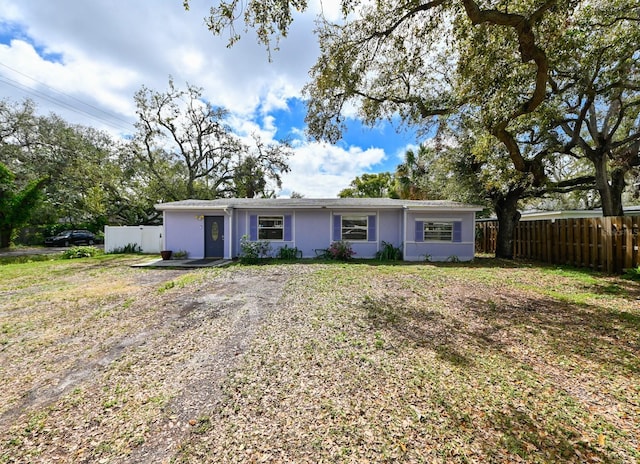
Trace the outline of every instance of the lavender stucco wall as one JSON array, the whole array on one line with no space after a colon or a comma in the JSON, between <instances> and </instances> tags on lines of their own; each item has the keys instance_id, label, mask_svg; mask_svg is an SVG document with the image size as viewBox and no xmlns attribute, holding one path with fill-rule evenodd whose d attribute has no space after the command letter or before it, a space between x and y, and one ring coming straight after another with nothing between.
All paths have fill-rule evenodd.
<instances>
[{"instance_id":1,"label":"lavender stucco wall","mask_svg":"<svg viewBox=\"0 0 640 464\"><path fill-rule=\"evenodd\" d=\"M378 213L379 230L379 234L377 238L380 243L383 241L392 244L393 246L402 247L404 226L403 225L403 211L397 210L383 210Z\"/></svg>"},{"instance_id":2,"label":"lavender stucco wall","mask_svg":"<svg viewBox=\"0 0 640 464\"><path fill-rule=\"evenodd\" d=\"M327 210L314 210L310 211L296 211L294 217L294 237L297 247L302 250L304 257L312 258L316 256L315 250L320 249L325 249L330 245L331 227L331 212Z\"/></svg>"},{"instance_id":3,"label":"lavender stucco wall","mask_svg":"<svg viewBox=\"0 0 640 464\"><path fill-rule=\"evenodd\" d=\"M351 242L357 258L373 258L380 247L382 241L404 248L404 259L411 261L422 261L428 254L432 260L445 260L453 256L461 260L473 259L475 246L474 241L475 212L446 211L428 212L393 210L368 210L348 211L324 209L304 210L234 210L227 213L220 211L164 211L165 233L165 249L188 251L190 258L204 258L204 216L225 216L225 259L240 255L240 241L242 236L249 233L249 219L251 215L292 215L292 241L272 241L273 255L277 254L279 248L285 245L299 248L305 258L315 257L317 249L327 248L334 239L332 226L334 214L363 214L376 216L376 240L371 242ZM462 222L462 234L460 243L446 242L415 242L415 221L427 219L458 220Z\"/></svg>"},{"instance_id":4,"label":"lavender stucco wall","mask_svg":"<svg viewBox=\"0 0 640 464\"><path fill-rule=\"evenodd\" d=\"M475 247L475 212L449 211L422 212L414 211L408 211L406 215L405 248L404 259L408 261L422 261L428 258L433 261L444 261L455 257L462 261L468 261L474 259ZM415 223L419 220L432 220L461 221L461 242L415 242Z\"/></svg>"},{"instance_id":5,"label":"lavender stucco wall","mask_svg":"<svg viewBox=\"0 0 640 464\"><path fill-rule=\"evenodd\" d=\"M196 216L203 215L203 212L197 212L172 211L164 213L165 236L164 249L175 251L183 250L188 252L188 257L199 258L203 257L204 251L204 221L197 220Z\"/></svg>"},{"instance_id":6,"label":"lavender stucco wall","mask_svg":"<svg viewBox=\"0 0 640 464\"><path fill-rule=\"evenodd\" d=\"M330 211L324 210L247 210L235 211L234 226L234 257L240 253L240 241L243 235L249 235L249 218L253 215L292 215L292 241L271 241L272 254L276 255L282 246L295 247L302 251L303 257L308 258L315 257L315 249L329 247L331 230L330 225Z\"/></svg>"},{"instance_id":7,"label":"lavender stucco wall","mask_svg":"<svg viewBox=\"0 0 640 464\"><path fill-rule=\"evenodd\" d=\"M164 249L175 251L187 251L189 258L204 258L204 239L205 216L225 216L224 237L226 238L230 236L229 229L229 221L227 215L221 211L203 211L164 211L164 218L165 231L164 240ZM230 257L228 243L225 241L225 258Z\"/></svg>"}]
</instances>

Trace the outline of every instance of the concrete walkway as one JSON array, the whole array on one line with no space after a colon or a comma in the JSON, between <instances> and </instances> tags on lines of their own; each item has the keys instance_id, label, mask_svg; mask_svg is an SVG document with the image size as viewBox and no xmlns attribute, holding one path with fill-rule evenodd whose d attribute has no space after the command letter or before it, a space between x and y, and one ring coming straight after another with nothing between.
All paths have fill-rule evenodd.
<instances>
[{"instance_id":1,"label":"concrete walkway","mask_svg":"<svg viewBox=\"0 0 640 464\"><path fill-rule=\"evenodd\" d=\"M233 261L222 259L174 259L168 260L156 259L149 262L131 265L132 267L165 268L195 268L218 267L230 264Z\"/></svg>"}]
</instances>

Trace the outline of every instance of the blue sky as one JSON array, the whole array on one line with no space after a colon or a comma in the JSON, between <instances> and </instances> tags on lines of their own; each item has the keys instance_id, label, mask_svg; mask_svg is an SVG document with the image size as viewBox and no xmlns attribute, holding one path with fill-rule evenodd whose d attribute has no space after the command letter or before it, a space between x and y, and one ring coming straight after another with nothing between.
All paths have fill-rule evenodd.
<instances>
[{"instance_id":1,"label":"blue sky","mask_svg":"<svg viewBox=\"0 0 640 464\"><path fill-rule=\"evenodd\" d=\"M308 71L315 61L318 49L313 31L313 21L320 9L320 0L311 0L309 13L298 18L288 36L270 63L265 50L250 33L231 49L227 49L225 39L212 36L202 22L212 0L191 0L188 13L182 7L182 0L137 0L115 9L111 0L29 0L0 0L0 97L18 101L28 97L33 99L42 113L56 112L69 121L101 128L117 136L124 136L131 132L135 116L133 95L143 85L159 91L165 90L170 74L178 86L188 83L204 88L205 99L230 110L233 130L242 137L258 131L263 140L276 140L288 136L293 139L295 152L290 160L291 172L283 176L283 188L279 195L288 196L294 191L309 197L333 197L357 175L394 170L407 148L417 143L412 133L398 133L385 122L374 128L365 128L355 119L348 120L348 131L336 146L310 141L304 137L306 107L300 97L300 91L308 79ZM336 1L322 0L322 10L329 19L338 12Z\"/></svg>"}]
</instances>

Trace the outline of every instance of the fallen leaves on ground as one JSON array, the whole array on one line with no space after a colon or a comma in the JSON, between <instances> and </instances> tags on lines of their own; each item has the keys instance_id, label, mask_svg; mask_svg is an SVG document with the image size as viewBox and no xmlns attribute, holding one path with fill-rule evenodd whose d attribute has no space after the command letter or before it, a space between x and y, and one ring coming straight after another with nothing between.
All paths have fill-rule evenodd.
<instances>
[{"instance_id":1,"label":"fallen leaves on ground","mask_svg":"<svg viewBox=\"0 0 640 464\"><path fill-rule=\"evenodd\" d=\"M0 410L0 455L3 461L122 462L544 462L633 462L640 459L640 288L637 283L600 275L489 260L473 264L431 265L320 264L316 263L235 267L210 271L104 271L96 279L112 278L113 291L81 290L99 288L81 267L62 295L46 283L0 288L10 298L0 305L3 331L2 387L10 399Z\"/></svg>"}]
</instances>

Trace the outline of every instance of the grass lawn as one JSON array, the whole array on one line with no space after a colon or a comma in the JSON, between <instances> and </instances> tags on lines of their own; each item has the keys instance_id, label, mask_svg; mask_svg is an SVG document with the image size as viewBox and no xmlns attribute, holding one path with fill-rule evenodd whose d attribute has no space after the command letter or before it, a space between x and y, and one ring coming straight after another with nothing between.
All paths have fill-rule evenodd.
<instances>
[{"instance_id":1,"label":"grass lawn","mask_svg":"<svg viewBox=\"0 0 640 464\"><path fill-rule=\"evenodd\" d=\"M103 257L0 265L0 453L0 462L538 462L640 462L640 284L630 280L568 269L481 258L472 264L297 263L242 266L192 271L129 269L140 257Z\"/></svg>"}]
</instances>

